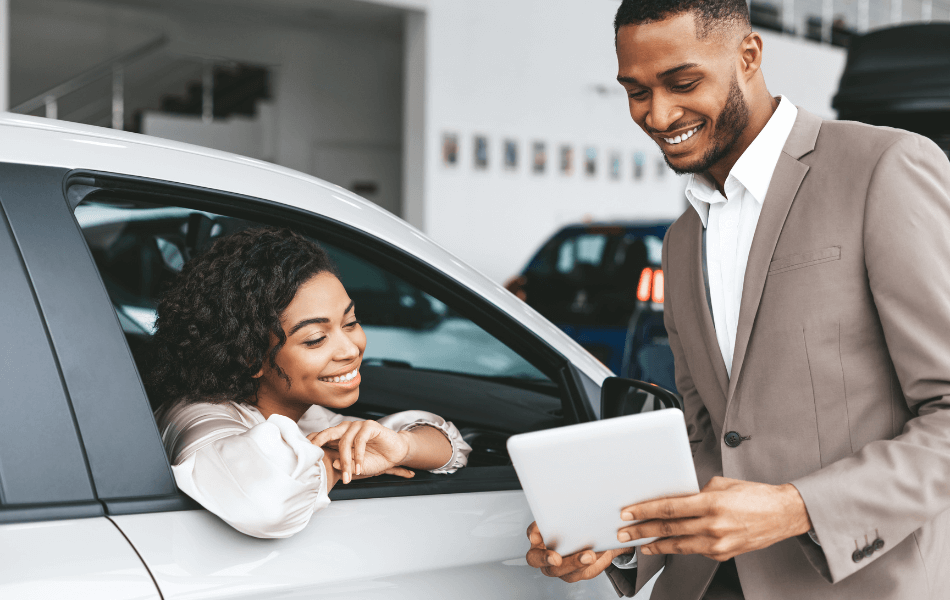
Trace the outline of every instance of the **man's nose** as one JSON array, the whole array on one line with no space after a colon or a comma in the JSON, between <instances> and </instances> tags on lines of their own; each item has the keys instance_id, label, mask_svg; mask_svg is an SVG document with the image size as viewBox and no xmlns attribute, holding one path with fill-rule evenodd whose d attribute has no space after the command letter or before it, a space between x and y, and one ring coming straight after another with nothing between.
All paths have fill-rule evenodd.
<instances>
[{"instance_id":1,"label":"man's nose","mask_svg":"<svg viewBox=\"0 0 950 600\"><path fill-rule=\"evenodd\" d=\"M678 120L683 117L683 110L666 94L654 94L652 100L649 113L646 118L646 125L653 130L659 132L665 132Z\"/></svg>"}]
</instances>

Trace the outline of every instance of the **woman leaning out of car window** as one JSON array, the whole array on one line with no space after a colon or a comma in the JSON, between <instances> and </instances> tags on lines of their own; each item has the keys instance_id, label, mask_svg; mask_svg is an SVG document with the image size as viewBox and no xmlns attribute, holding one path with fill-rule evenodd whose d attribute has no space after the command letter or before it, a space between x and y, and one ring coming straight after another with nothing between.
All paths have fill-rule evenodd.
<instances>
[{"instance_id":1,"label":"woman leaning out of car window","mask_svg":"<svg viewBox=\"0 0 950 600\"><path fill-rule=\"evenodd\" d=\"M358 400L361 360L367 342L354 308L326 253L316 244L288 229L264 228L238 232L216 241L208 251L189 262L160 302L151 365L146 381L150 396L164 401L155 416L179 488L242 533L261 538L289 537L306 526L314 512L329 505L328 491L338 482L384 474L412 477L411 468L449 474L466 464L470 449L455 426L433 413L406 410L372 422L334 413Z\"/></svg>"}]
</instances>

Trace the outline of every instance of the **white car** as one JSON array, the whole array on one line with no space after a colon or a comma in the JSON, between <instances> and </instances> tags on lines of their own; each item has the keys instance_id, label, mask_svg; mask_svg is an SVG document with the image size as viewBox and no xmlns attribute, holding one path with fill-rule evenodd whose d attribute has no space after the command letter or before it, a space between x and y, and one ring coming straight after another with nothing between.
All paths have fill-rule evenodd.
<instances>
[{"instance_id":1,"label":"white car","mask_svg":"<svg viewBox=\"0 0 950 600\"><path fill-rule=\"evenodd\" d=\"M112 130L7 114L0 118L0 459L0 598L290 598L355 599L616 598L605 576L571 586L526 566L526 528L533 519L504 446L510 434L599 418L601 383L612 374L577 344L526 305L391 214L332 184L271 164L201 148ZM456 423L474 449L468 467L446 477L420 472L413 480L379 477L335 487L330 507L315 514L306 529L288 539L258 539L241 534L177 491L136 364L154 324L155 298L183 261L222 234L257 224L289 225L323 244L339 264L344 284L359 308L368 339L360 398L349 413L371 418L408 408L430 410Z\"/></svg>"}]
</instances>

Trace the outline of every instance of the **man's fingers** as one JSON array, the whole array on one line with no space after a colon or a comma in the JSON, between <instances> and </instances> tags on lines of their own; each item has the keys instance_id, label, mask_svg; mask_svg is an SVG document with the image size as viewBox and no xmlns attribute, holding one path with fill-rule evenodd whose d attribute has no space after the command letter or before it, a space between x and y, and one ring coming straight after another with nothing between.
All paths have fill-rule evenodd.
<instances>
[{"instance_id":1,"label":"man's fingers","mask_svg":"<svg viewBox=\"0 0 950 600\"><path fill-rule=\"evenodd\" d=\"M639 521L657 519L668 520L702 516L708 513L711 500L710 495L701 493L691 496L655 500L633 505L621 509L621 518L626 521L635 520Z\"/></svg>"},{"instance_id":2,"label":"man's fingers","mask_svg":"<svg viewBox=\"0 0 950 600\"><path fill-rule=\"evenodd\" d=\"M562 558L561 564L557 566L549 566L542 568L542 572L547 575L553 577L562 577L576 571L583 570L595 563L597 559L597 555L593 551L587 550L570 555Z\"/></svg>"},{"instance_id":3,"label":"man's fingers","mask_svg":"<svg viewBox=\"0 0 950 600\"><path fill-rule=\"evenodd\" d=\"M633 540L655 537L665 538L674 536L695 535L703 533L706 526L703 520L694 518L687 519L658 520L642 521L636 524L620 528L617 535L618 541L623 543Z\"/></svg>"},{"instance_id":4,"label":"man's fingers","mask_svg":"<svg viewBox=\"0 0 950 600\"><path fill-rule=\"evenodd\" d=\"M572 583L583 580L591 579L597 576L601 573L611 564L614 554L610 552L602 552L590 565L559 577L565 582Z\"/></svg>"},{"instance_id":5,"label":"man's fingers","mask_svg":"<svg viewBox=\"0 0 950 600\"><path fill-rule=\"evenodd\" d=\"M641 552L646 555L667 554L700 554L707 555L711 549L708 548L709 540L696 536L683 536L658 540L650 544L641 547Z\"/></svg>"},{"instance_id":6,"label":"man's fingers","mask_svg":"<svg viewBox=\"0 0 950 600\"><path fill-rule=\"evenodd\" d=\"M543 569L554 566L559 566L562 561L562 557L554 551L548 550L541 548L531 548L526 555L526 560L531 567Z\"/></svg>"},{"instance_id":7,"label":"man's fingers","mask_svg":"<svg viewBox=\"0 0 950 600\"><path fill-rule=\"evenodd\" d=\"M526 533L530 543L533 548L536 547L544 549L546 548L543 539L537 526L536 522L532 522Z\"/></svg>"}]
</instances>

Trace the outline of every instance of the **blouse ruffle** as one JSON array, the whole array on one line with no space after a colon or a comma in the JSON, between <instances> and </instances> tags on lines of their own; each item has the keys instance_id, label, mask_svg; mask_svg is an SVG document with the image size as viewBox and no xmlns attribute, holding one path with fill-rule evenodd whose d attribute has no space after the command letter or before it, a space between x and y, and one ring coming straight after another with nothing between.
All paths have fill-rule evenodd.
<instances>
[{"instance_id":1,"label":"blouse ruffle","mask_svg":"<svg viewBox=\"0 0 950 600\"><path fill-rule=\"evenodd\" d=\"M306 436L343 422L361 419L340 415L320 406L312 406L298 422L281 415L271 415L266 421L255 407L234 403L212 404L179 401L160 408L155 415L178 487L207 509L243 533L260 538L286 538L305 528L313 513L330 505L322 448L313 445ZM432 413L424 411L405 411L378 419L379 423L395 431L406 431L422 426L431 426L441 431L452 445L452 455L445 465L431 471L438 474L452 473L465 465L471 449L453 424Z\"/></svg>"}]
</instances>

